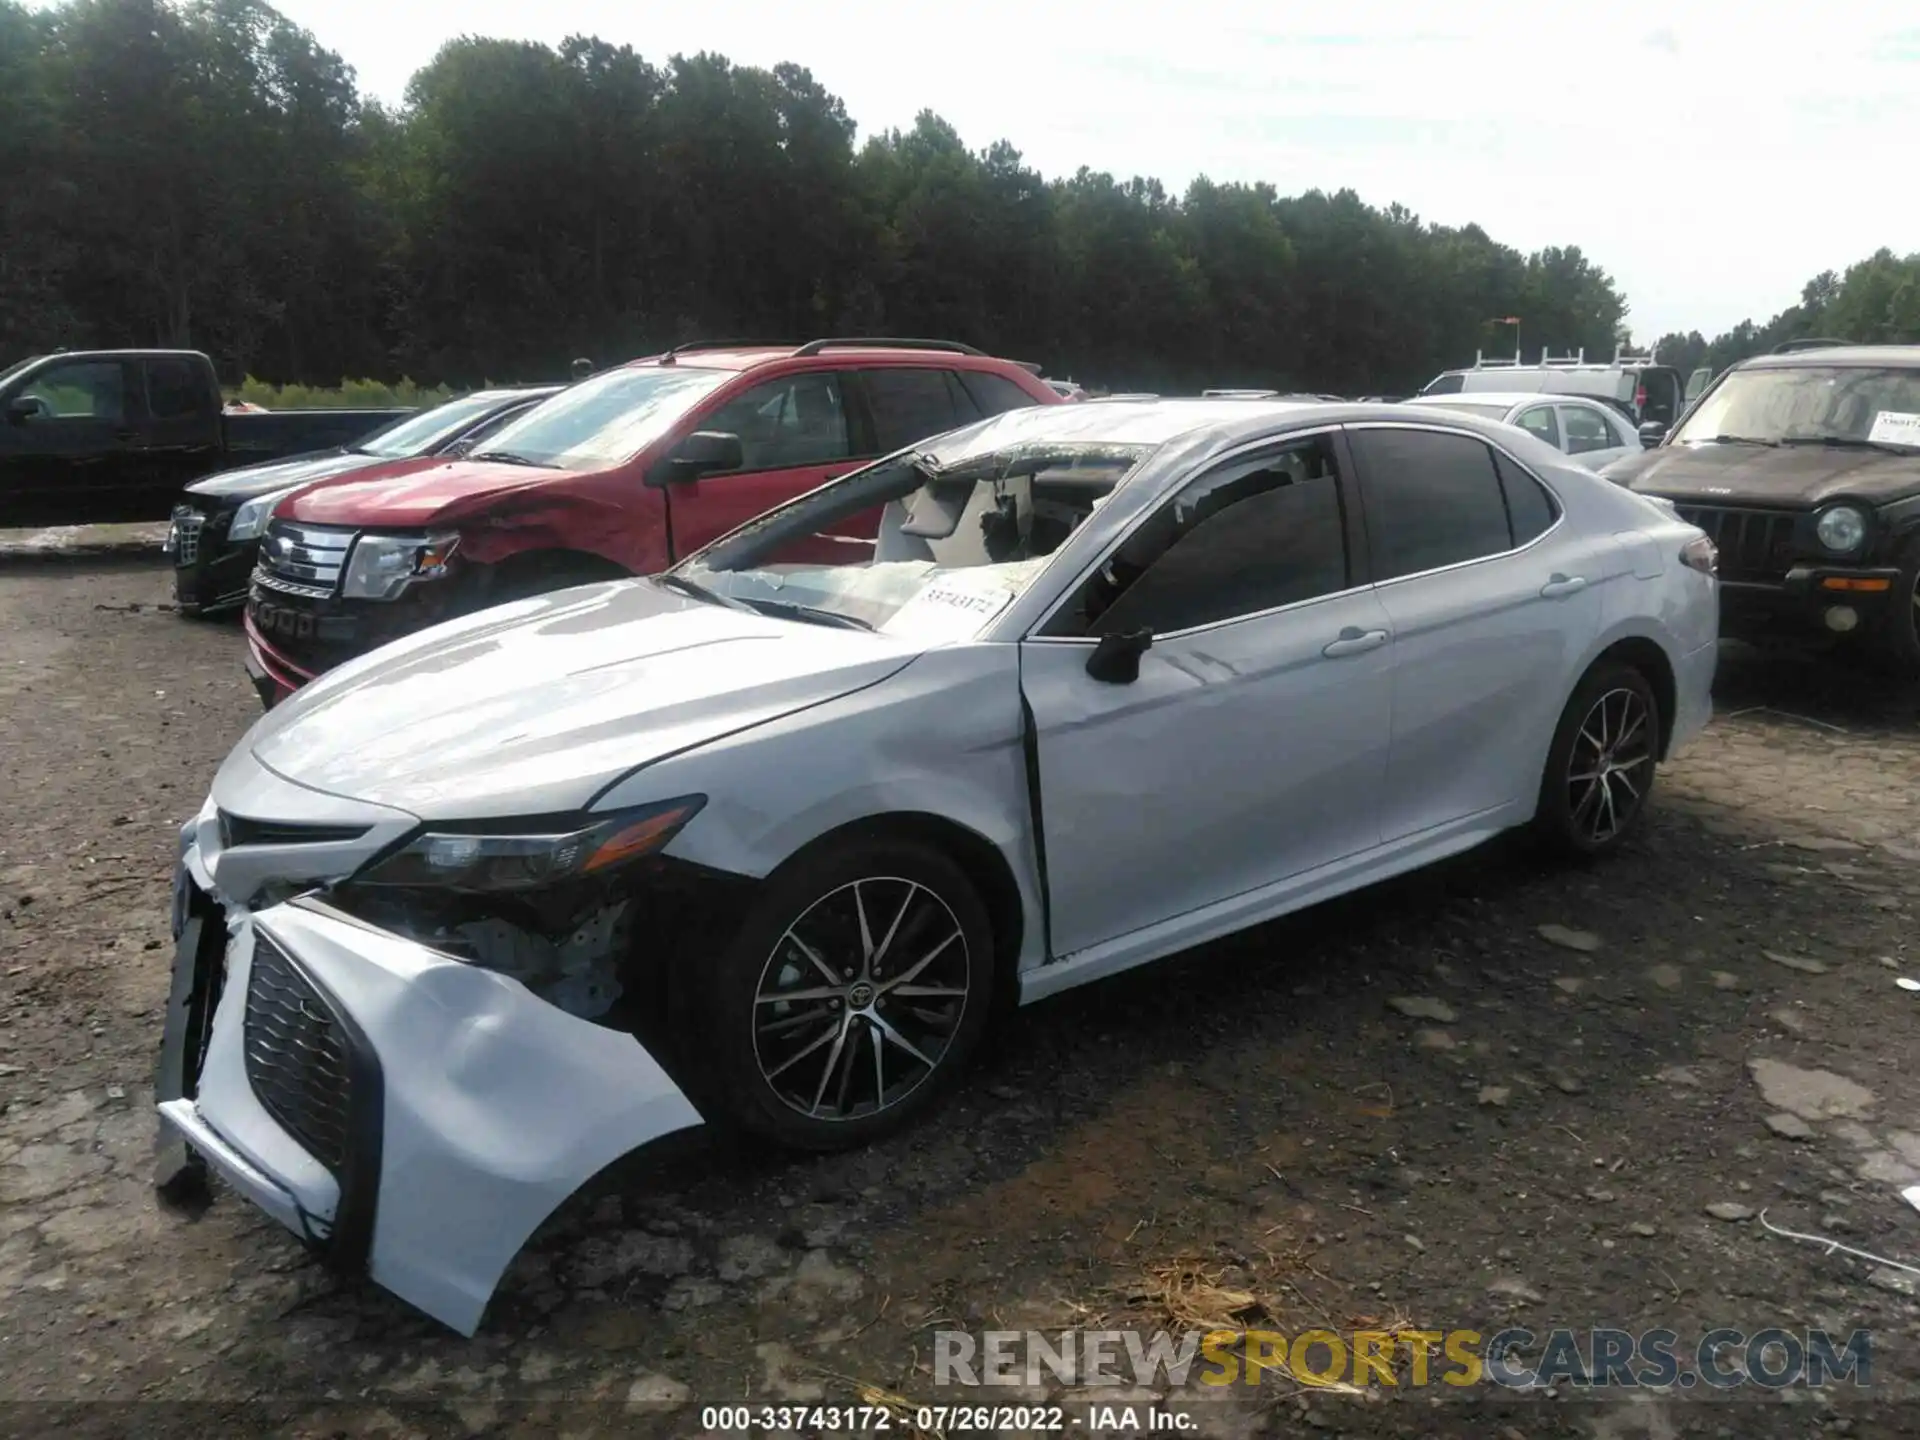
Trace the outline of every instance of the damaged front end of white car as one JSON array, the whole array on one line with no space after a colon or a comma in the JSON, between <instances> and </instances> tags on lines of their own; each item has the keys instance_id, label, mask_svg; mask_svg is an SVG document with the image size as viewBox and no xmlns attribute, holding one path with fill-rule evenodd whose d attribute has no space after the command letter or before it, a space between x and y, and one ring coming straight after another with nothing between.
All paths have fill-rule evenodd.
<instances>
[{"instance_id":1,"label":"damaged front end of white car","mask_svg":"<svg viewBox=\"0 0 1920 1440\"><path fill-rule=\"evenodd\" d=\"M472 1335L500 1275L538 1224L583 1182L617 1158L702 1118L643 1042L632 973L622 965L637 927L673 933L690 907L715 902L726 884L655 855L659 843L699 807L695 798L539 836L448 836L420 833L358 879L248 910L245 868L267 849L377 850L419 827L410 817L364 815L365 825L283 826L259 846L237 818L212 805L191 825L182 863L176 979L159 1111L177 1135L243 1193L345 1271L360 1271L453 1328Z\"/></svg>"},{"instance_id":2,"label":"damaged front end of white car","mask_svg":"<svg viewBox=\"0 0 1920 1440\"><path fill-rule=\"evenodd\" d=\"M345 1272L361 1273L460 1333L474 1334L500 1276L538 1225L579 1187L622 1156L703 1119L671 1072L663 979L675 952L741 911L757 882L663 853L707 803L698 793L595 807L622 775L746 724L856 688L905 664L900 648L837 666L806 630L699 605L646 584L595 587L512 607L514 625L476 616L374 666L349 665L261 719L224 764L200 813L183 827L174 901L175 965L157 1085L161 1187L191 1187L210 1168ZM463 668L456 695L442 682L454 662Z\"/></svg>"}]
</instances>

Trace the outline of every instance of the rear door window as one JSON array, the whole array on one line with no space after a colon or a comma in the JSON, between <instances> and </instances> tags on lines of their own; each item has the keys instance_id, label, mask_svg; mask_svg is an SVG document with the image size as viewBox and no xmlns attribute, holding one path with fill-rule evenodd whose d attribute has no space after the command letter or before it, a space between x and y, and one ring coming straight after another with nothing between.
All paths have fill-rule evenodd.
<instances>
[{"instance_id":1,"label":"rear door window","mask_svg":"<svg viewBox=\"0 0 1920 1440\"><path fill-rule=\"evenodd\" d=\"M970 393L982 417L990 417L1016 409L1030 407L1038 403L1028 392L1003 376L986 372L957 371L958 382Z\"/></svg>"},{"instance_id":2,"label":"rear door window","mask_svg":"<svg viewBox=\"0 0 1920 1440\"><path fill-rule=\"evenodd\" d=\"M1376 579L1381 582L1503 553L1514 546L1506 502L1489 447L1480 440L1457 434L1408 429L1355 429L1349 438L1360 473Z\"/></svg>"},{"instance_id":3,"label":"rear door window","mask_svg":"<svg viewBox=\"0 0 1920 1440\"><path fill-rule=\"evenodd\" d=\"M149 414L156 420L174 420L210 414L215 408L198 368L181 358L155 357L144 361Z\"/></svg>"},{"instance_id":4,"label":"rear door window","mask_svg":"<svg viewBox=\"0 0 1920 1440\"><path fill-rule=\"evenodd\" d=\"M947 371L929 367L901 367L860 371L860 380L873 421L876 453L888 454L978 418L974 413L961 414L957 411L955 390Z\"/></svg>"}]
</instances>

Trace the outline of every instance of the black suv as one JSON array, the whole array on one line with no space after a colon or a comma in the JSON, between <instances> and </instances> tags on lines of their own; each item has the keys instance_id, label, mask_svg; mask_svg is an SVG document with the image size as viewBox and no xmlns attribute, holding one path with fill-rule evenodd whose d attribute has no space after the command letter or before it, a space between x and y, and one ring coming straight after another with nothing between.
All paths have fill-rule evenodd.
<instances>
[{"instance_id":1,"label":"black suv","mask_svg":"<svg viewBox=\"0 0 1920 1440\"><path fill-rule=\"evenodd\" d=\"M355 473L389 475L397 462L458 454L558 390L558 386L522 387L477 391L422 411L404 413L390 424L350 444L214 474L191 483L174 509L164 549L173 557L178 613L196 618L245 604L261 538L277 501L297 488Z\"/></svg>"},{"instance_id":2,"label":"black suv","mask_svg":"<svg viewBox=\"0 0 1920 1440\"><path fill-rule=\"evenodd\" d=\"M1719 547L1723 634L1763 641L1794 629L1821 631L1865 644L1908 676L1920 677L1920 346L1833 345L1823 348L1795 347L1740 363L1724 372L1655 447L1613 463L1602 475L1645 495L1666 498Z\"/></svg>"}]
</instances>

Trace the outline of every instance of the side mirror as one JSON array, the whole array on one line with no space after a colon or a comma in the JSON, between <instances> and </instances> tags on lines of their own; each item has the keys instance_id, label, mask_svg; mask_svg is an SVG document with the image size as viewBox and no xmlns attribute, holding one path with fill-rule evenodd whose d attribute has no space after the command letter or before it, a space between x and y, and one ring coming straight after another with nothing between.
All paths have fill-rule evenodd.
<instances>
[{"instance_id":1,"label":"side mirror","mask_svg":"<svg viewBox=\"0 0 1920 1440\"><path fill-rule=\"evenodd\" d=\"M1127 684L1138 679L1141 658L1152 645L1154 637L1151 629L1142 628L1135 631L1103 634L1086 662L1086 672L1092 678L1103 683Z\"/></svg>"},{"instance_id":2,"label":"side mirror","mask_svg":"<svg viewBox=\"0 0 1920 1440\"><path fill-rule=\"evenodd\" d=\"M46 407L43 401L33 396L18 396L8 401L5 408L5 415L8 422L17 425L46 413Z\"/></svg>"},{"instance_id":3,"label":"side mirror","mask_svg":"<svg viewBox=\"0 0 1920 1440\"><path fill-rule=\"evenodd\" d=\"M738 470L745 467L744 446L738 434L714 431L698 431L687 436L664 461L648 474L647 483L656 487L695 481L705 474Z\"/></svg>"},{"instance_id":4,"label":"side mirror","mask_svg":"<svg viewBox=\"0 0 1920 1440\"><path fill-rule=\"evenodd\" d=\"M1663 422L1651 420L1638 425L1638 435L1643 448L1654 448L1661 444L1668 431L1668 426Z\"/></svg>"}]
</instances>

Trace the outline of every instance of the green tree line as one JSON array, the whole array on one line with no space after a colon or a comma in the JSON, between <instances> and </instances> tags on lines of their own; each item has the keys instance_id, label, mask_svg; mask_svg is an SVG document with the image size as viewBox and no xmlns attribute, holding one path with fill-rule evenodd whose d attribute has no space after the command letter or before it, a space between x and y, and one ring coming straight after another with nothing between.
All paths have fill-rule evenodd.
<instances>
[{"instance_id":1,"label":"green tree line","mask_svg":"<svg viewBox=\"0 0 1920 1440\"><path fill-rule=\"evenodd\" d=\"M1800 300L1760 326L1747 319L1710 341L1697 331L1664 335L1655 346L1661 359L1686 373L1703 366L1716 373L1736 361L1767 352L1787 341L1811 338L1836 339L1861 343L1920 344L1920 251L1901 258L1885 247L1839 275L1829 269L1805 284Z\"/></svg>"},{"instance_id":2,"label":"green tree line","mask_svg":"<svg viewBox=\"0 0 1920 1440\"><path fill-rule=\"evenodd\" d=\"M1495 320L1520 315L1531 346L1608 354L1625 329L1626 304L1609 276L1573 246L1522 254L1473 226L1443 227L1354 195L1197 180L1176 196L1157 182L1090 171L1047 180L1004 141L976 151L934 114L860 143L846 107L798 64L750 69L709 53L650 62L629 47L576 36L556 47L465 36L448 42L392 109L359 94L350 66L259 0L81 0L38 11L0 0L0 134L8 137L9 175L0 189L0 360L61 346L164 344L206 349L231 383L250 375L272 385L334 385L342 376L413 377L430 386L563 377L573 356L615 361L694 337L798 338L856 332L954 337L1112 388L1185 388L1205 384L1402 393L1510 334Z\"/></svg>"}]
</instances>

